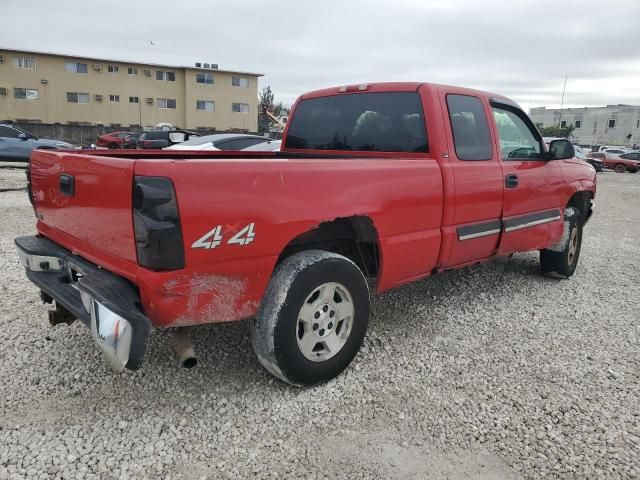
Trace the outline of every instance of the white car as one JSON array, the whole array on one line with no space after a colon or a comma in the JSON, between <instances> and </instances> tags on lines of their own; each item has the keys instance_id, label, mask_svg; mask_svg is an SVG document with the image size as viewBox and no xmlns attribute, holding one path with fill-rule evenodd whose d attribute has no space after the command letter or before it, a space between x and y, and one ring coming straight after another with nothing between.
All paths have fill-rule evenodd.
<instances>
[{"instance_id":1,"label":"white car","mask_svg":"<svg viewBox=\"0 0 640 480\"><path fill-rule=\"evenodd\" d=\"M215 134L198 137L178 144L163 148L166 150L202 150L207 151L234 150L241 150L270 140L269 138L262 136L243 134Z\"/></svg>"},{"instance_id":2,"label":"white car","mask_svg":"<svg viewBox=\"0 0 640 480\"><path fill-rule=\"evenodd\" d=\"M251 146L242 150L244 151L279 151L281 148L281 140L268 140L268 141Z\"/></svg>"},{"instance_id":3,"label":"white car","mask_svg":"<svg viewBox=\"0 0 640 480\"><path fill-rule=\"evenodd\" d=\"M598 152L604 152L608 150L621 150L623 154L624 153L628 153L632 151L632 149L622 146L604 145L600 145L602 146L599 146Z\"/></svg>"}]
</instances>

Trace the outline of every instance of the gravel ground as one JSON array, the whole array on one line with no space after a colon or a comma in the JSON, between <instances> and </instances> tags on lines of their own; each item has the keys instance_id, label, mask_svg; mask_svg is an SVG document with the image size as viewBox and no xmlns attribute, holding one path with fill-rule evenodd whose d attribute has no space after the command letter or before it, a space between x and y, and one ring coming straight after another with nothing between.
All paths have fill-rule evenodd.
<instances>
[{"instance_id":1,"label":"gravel ground","mask_svg":"<svg viewBox=\"0 0 640 480\"><path fill-rule=\"evenodd\" d=\"M361 354L343 375L326 385L304 390L288 386L267 375L252 354L246 323L198 327L196 345L200 362L194 370L179 369L166 331L155 331L143 369L117 376L110 372L81 323L50 328L35 288L27 280L17 262L12 238L33 232L34 219L24 191L24 171L0 169L0 264L3 274L0 283L0 478L319 478L437 479L442 478L638 478L640 474L640 387L638 238L640 233L640 175L605 173L599 175L598 212L586 228L581 259L575 277L560 282L540 277L536 254L524 254L428 279L374 298L370 331Z\"/></svg>"}]
</instances>

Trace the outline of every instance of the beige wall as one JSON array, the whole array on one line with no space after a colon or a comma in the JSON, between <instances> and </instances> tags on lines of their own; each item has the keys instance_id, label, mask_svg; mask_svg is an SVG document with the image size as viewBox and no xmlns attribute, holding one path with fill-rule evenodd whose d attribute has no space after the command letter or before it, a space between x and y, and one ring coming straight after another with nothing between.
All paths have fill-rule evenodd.
<instances>
[{"instance_id":1,"label":"beige wall","mask_svg":"<svg viewBox=\"0 0 640 480\"><path fill-rule=\"evenodd\" d=\"M0 55L4 55L4 62L0 63L0 87L7 87L7 95L0 95L0 120L36 119L46 123L86 122L108 124L117 123L126 126L139 124L142 116L142 124L145 128L163 121L184 128L204 127L225 130L237 128L257 131L257 74L242 74L223 71L167 67L29 53L0 50ZM14 88L30 88L39 90L39 100L23 100L14 98ZM26 56L36 59L35 69L14 68L13 58L17 56ZM65 72L65 61L76 61L87 64L87 74ZM67 92L90 93L89 104L71 103L67 101ZM196 100L215 100L215 112L197 111ZM214 85L196 83L196 74L201 72L214 73ZM176 99L176 109L161 109L158 105L157 98ZM175 81L156 80L156 74L158 70L175 72ZM232 76L241 76L249 79L249 87L232 87ZM231 106L235 102L249 104L249 113L234 113ZM108 72L108 64L118 65L119 71L114 73ZM129 103L129 96L139 96L140 104ZM120 95L120 102L111 102L108 95ZM130 66L137 69L137 75L129 75L127 71ZM101 64L101 71L94 70L93 64ZM95 94L102 94L102 102L95 99ZM151 76L144 76L144 69L151 71ZM148 97L153 98L153 105L146 102Z\"/></svg>"}]
</instances>

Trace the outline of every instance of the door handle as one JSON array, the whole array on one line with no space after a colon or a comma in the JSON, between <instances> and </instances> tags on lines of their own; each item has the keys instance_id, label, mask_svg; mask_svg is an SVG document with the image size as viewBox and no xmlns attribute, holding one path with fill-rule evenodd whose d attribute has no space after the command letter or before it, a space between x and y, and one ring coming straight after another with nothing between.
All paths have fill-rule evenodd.
<instances>
[{"instance_id":1,"label":"door handle","mask_svg":"<svg viewBox=\"0 0 640 480\"><path fill-rule=\"evenodd\" d=\"M519 183L518 176L514 174L509 174L505 176L505 184L506 188L514 188L518 187Z\"/></svg>"},{"instance_id":2,"label":"door handle","mask_svg":"<svg viewBox=\"0 0 640 480\"><path fill-rule=\"evenodd\" d=\"M59 178L59 186L61 193L68 196L73 197L75 193L74 176L67 174L61 174Z\"/></svg>"}]
</instances>

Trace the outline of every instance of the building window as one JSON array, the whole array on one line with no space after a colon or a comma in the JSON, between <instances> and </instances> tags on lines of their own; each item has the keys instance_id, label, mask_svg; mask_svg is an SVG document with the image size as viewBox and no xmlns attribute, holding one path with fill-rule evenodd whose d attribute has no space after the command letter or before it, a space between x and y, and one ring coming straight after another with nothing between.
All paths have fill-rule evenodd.
<instances>
[{"instance_id":1,"label":"building window","mask_svg":"<svg viewBox=\"0 0 640 480\"><path fill-rule=\"evenodd\" d=\"M158 107L158 108L163 109L175 109L176 107L176 100L174 99L160 98L157 99Z\"/></svg>"},{"instance_id":2,"label":"building window","mask_svg":"<svg viewBox=\"0 0 640 480\"><path fill-rule=\"evenodd\" d=\"M14 88L14 96L16 99L33 100L39 100L39 91L36 89L18 88Z\"/></svg>"},{"instance_id":3,"label":"building window","mask_svg":"<svg viewBox=\"0 0 640 480\"><path fill-rule=\"evenodd\" d=\"M109 100L112 102L120 102L120 96L118 95L109 95Z\"/></svg>"},{"instance_id":4,"label":"building window","mask_svg":"<svg viewBox=\"0 0 640 480\"><path fill-rule=\"evenodd\" d=\"M563 128L564 128L568 125L567 124L566 120L562 120L561 123L560 127Z\"/></svg>"},{"instance_id":5,"label":"building window","mask_svg":"<svg viewBox=\"0 0 640 480\"><path fill-rule=\"evenodd\" d=\"M616 122L616 120L614 119L609 119L608 122L608 128L615 128Z\"/></svg>"},{"instance_id":6,"label":"building window","mask_svg":"<svg viewBox=\"0 0 640 480\"><path fill-rule=\"evenodd\" d=\"M175 73L170 71L156 71L156 79L158 80L171 81L175 81Z\"/></svg>"},{"instance_id":7,"label":"building window","mask_svg":"<svg viewBox=\"0 0 640 480\"><path fill-rule=\"evenodd\" d=\"M232 112L241 113L248 113L249 111L249 105L245 103L232 103Z\"/></svg>"},{"instance_id":8,"label":"building window","mask_svg":"<svg viewBox=\"0 0 640 480\"><path fill-rule=\"evenodd\" d=\"M139 103L139 97L137 96L129 96L129 103Z\"/></svg>"},{"instance_id":9,"label":"building window","mask_svg":"<svg viewBox=\"0 0 640 480\"><path fill-rule=\"evenodd\" d=\"M214 112L215 110L215 102L213 101L202 100L198 100L196 106L197 110L205 111L210 112Z\"/></svg>"},{"instance_id":10,"label":"building window","mask_svg":"<svg viewBox=\"0 0 640 480\"><path fill-rule=\"evenodd\" d=\"M638 122L637 123L636 128L640 128L640 119L636 121Z\"/></svg>"},{"instance_id":11,"label":"building window","mask_svg":"<svg viewBox=\"0 0 640 480\"><path fill-rule=\"evenodd\" d=\"M575 128L580 130L581 126L582 121L580 120L576 120L575 123Z\"/></svg>"},{"instance_id":12,"label":"building window","mask_svg":"<svg viewBox=\"0 0 640 480\"><path fill-rule=\"evenodd\" d=\"M128 67L128 72L126 72L130 75L137 75L138 71L137 72L137 68L133 67Z\"/></svg>"},{"instance_id":13,"label":"building window","mask_svg":"<svg viewBox=\"0 0 640 480\"><path fill-rule=\"evenodd\" d=\"M88 104L89 102L89 94L87 93L71 92L67 92L67 100L69 103L73 103Z\"/></svg>"},{"instance_id":14,"label":"building window","mask_svg":"<svg viewBox=\"0 0 640 480\"><path fill-rule=\"evenodd\" d=\"M232 85L235 86L243 87L247 87L249 86L249 82L248 78L244 77L232 77Z\"/></svg>"},{"instance_id":15,"label":"building window","mask_svg":"<svg viewBox=\"0 0 640 480\"><path fill-rule=\"evenodd\" d=\"M199 73L197 74L196 75L196 81L197 83L208 84L213 84L214 82L214 78L212 73Z\"/></svg>"},{"instance_id":16,"label":"building window","mask_svg":"<svg viewBox=\"0 0 640 480\"><path fill-rule=\"evenodd\" d=\"M35 69L36 64L35 60L31 57L19 56L21 57L13 57L13 64L15 68L30 69Z\"/></svg>"},{"instance_id":17,"label":"building window","mask_svg":"<svg viewBox=\"0 0 640 480\"><path fill-rule=\"evenodd\" d=\"M108 72L113 73L115 73L119 71L119 67L117 65L113 65L111 64L109 65L108 66Z\"/></svg>"},{"instance_id":18,"label":"building window","mask_svg":"<svg viewBox=\"0 0 640 480\"><path fill-rule=\"evenodd\" d=\"M86 63L74 62L65 62L65 71L72 73L79 73L86 74L87 72L87 65Z\"/></svg>"}]
</instances>

